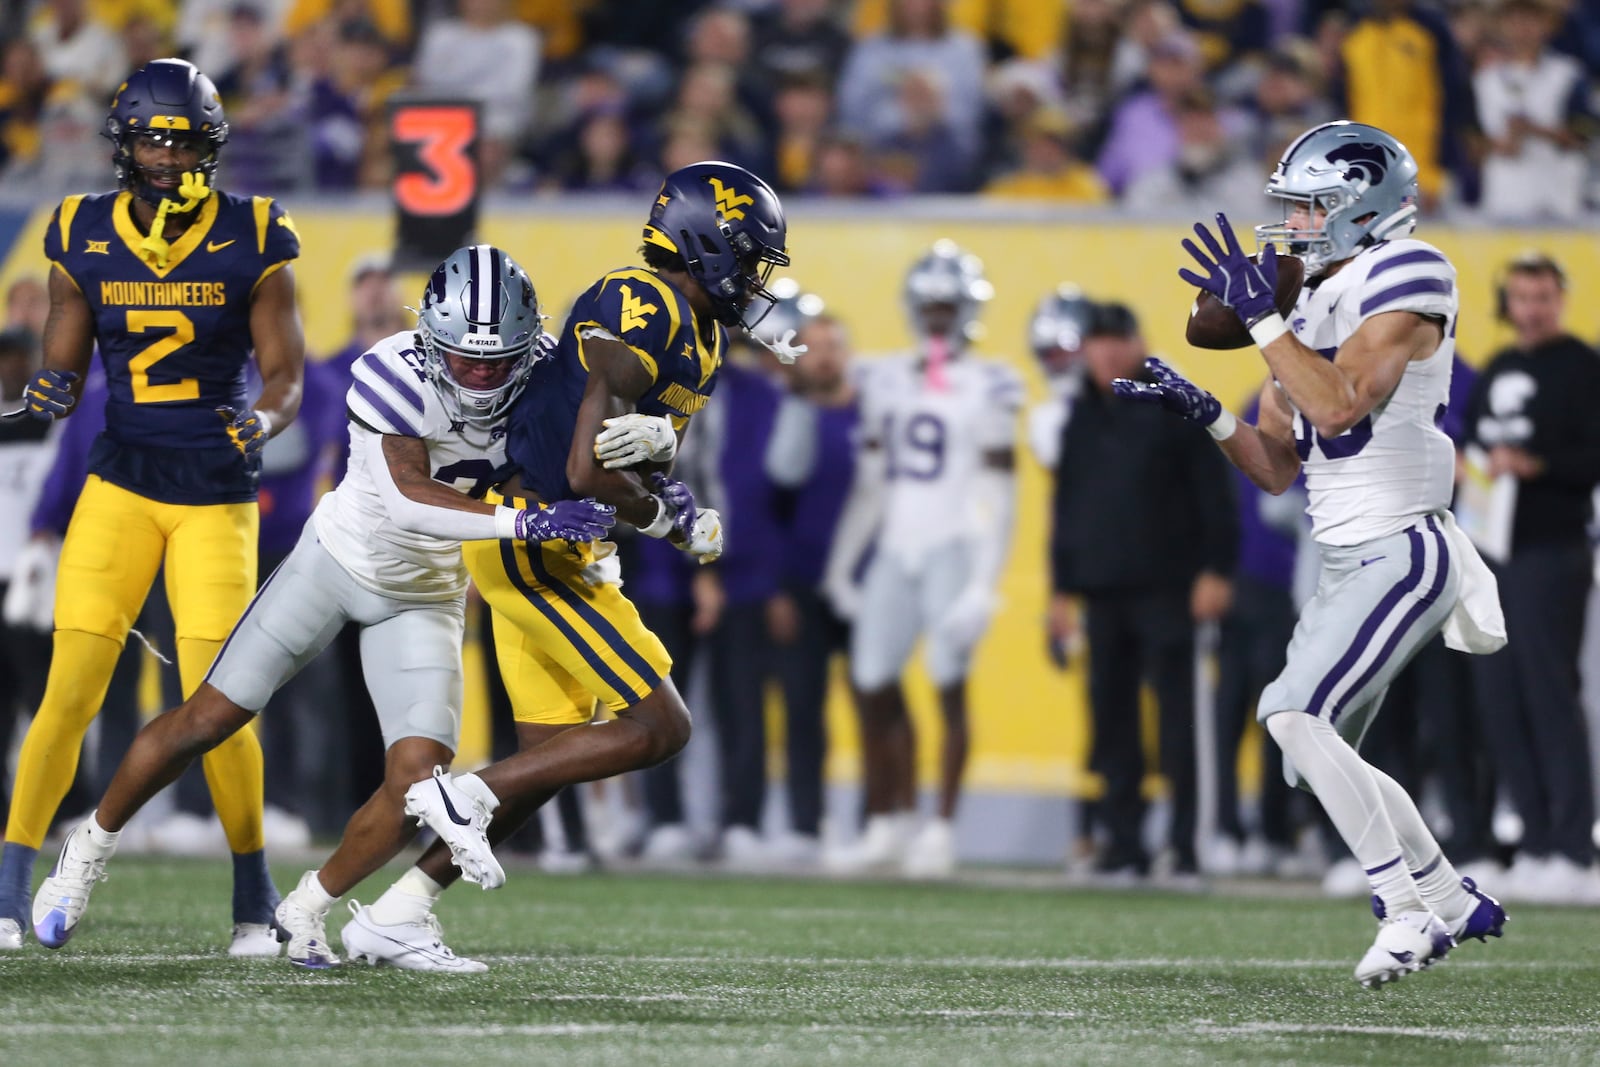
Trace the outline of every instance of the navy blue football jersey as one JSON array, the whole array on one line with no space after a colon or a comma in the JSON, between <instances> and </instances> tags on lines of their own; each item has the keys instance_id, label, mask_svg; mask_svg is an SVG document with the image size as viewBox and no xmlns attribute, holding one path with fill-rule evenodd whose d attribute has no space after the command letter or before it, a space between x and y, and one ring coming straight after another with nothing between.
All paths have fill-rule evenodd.
<instances>
[{"instance_id":1,"label":"navy blue football jersey","mask_svg":"<svg viewBox=\"0 0 1600 1067\"><path fill-rule=\"evenodd\" d=\"M105 430L91 454L91 471L112 483L155 500L178 504L231 503L255 499L260 459L247 461L231 442L216 407L246 407L246 365L252 349L249 321L252 292L262 279L299 255L299 239L287 214L270 197L245 198L215 190L197 209L196 221L172 242L165 267L139 247L144 238L131 212L131 192L68 196L56 210L44 237L46 257L69 277L86 298L94 318L95 338L109 388Z\"/></svg>"},{"instance_id":2,"label":"navy blue football jersey","mask_svg":"<svg viewBox=\"0 0 1600 1067\"><path fill-rule=\"evenodd\" d=\"M583 354L584 330L601 330L626 344L649 372L652 384L635 404L638 413L670 417L679 430L709 399L728 346L727 331L719 324L712 324L712 338L708 345L687 299L653 272L640 267L610 271L577 299L562 331L553 357L537 365L528 385L511 412L507 457L521 470L524 486L548 502L574 496L566 477L566 464L589 371Z\"/></svg>"}]
</instances>

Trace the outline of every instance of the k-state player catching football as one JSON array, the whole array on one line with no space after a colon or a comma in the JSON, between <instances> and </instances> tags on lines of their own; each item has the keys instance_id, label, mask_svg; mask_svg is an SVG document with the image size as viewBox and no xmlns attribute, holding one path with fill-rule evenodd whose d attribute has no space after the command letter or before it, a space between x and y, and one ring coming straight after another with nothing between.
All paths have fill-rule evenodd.
<instances>
[{"instance_id":1,"label":"k-state player catching football","mask_svg":"<svg viewBox=\"0 0 1600 1067\"><path fill-rule=\"evenodd\" d=\"M1186 240L1184 245L1205 273L1179 274L1233 309L1259 347L1271 372L1255 427L1239 422L1212 396L1155 359L1149 362L1155 383L1118 380L1118 394L1157 403L1207 428L1231 461L1266 491L1281 494L1304 468L1314 535L1323 560L1316 596L1303 609L1282 674L1260 695L1258 714L1283 751L1288 779L1315 794L1370 880L1379 929L1354 976L1371 988L1430 965L1463 939L1501 935L1505 910L1452 868L1404 789L1356 751L1390 683L1415 652L1442 629L1452 647L1483 654L1502 646L1505 634L1493 578L1449 515L1455 450L1436 422L1447 405L1458 305L1454 268L1438 249L1409 237L1416 220L1417 164L1400 141L1373 127L1341 120L1314 128L1288 146L1265 191L1284 205L1284 222L1258 228L1259 263L1243 255L1224 215L1217 216L1221 242L1200 224L1194 228L1205 250ZM1273 306L1279 244L1304 262L1308 281L1288 324Z\"/></svg>"}]
</instances>

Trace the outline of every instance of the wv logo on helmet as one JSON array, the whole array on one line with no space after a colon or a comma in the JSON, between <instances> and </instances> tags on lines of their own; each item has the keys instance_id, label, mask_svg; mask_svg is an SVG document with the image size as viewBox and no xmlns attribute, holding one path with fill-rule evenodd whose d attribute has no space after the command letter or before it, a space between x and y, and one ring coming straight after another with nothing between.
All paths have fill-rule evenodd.
<instances>
[{"instance_id":1,"label":"wv logo on helmet","mask_svg":"<svg viewBox=\"0 0 1600 1067\"><path fill-rule=\"evenodd\" d=\"M742 220L745 213L740 209L745 205L753 205L754 201L752 196L738 194L736 190L724 185L717 177L709 177L708 180L713 189L717 208L727 220Z\"/></svg>"}]
</instances>

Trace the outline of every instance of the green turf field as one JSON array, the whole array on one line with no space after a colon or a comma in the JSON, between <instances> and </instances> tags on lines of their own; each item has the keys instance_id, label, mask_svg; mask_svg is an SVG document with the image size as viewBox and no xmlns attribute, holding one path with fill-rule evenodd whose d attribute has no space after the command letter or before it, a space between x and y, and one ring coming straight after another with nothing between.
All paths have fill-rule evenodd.
<instances>
[{"instance_id":1,"label":"green turf field","mask_svg":"<svg viewBox=\"0 0 1600 1067\"><path fill-rule=\"evenodd\" d=\"M446 977L351 966L329 973L296 972L281 961L232 962L222 955L229 885L225 862L124 858L114 864L77 939L66 951L0 954L0 1065L440 1064L823 1064L1167 1064L1586 1065L1600 1063L1600 911L1517 908L1505 940L1464 945L1445 964L1377 992L1360 989L1350 975L1374 928L1361 903L1223 895L1120 894L982 885L930 886L626 875L552 878L514 869L509 886L491 894L463 885L440 908L454 948L492 963L489 975ZM291 885L298 870L278 868L279 885ZM368 900L388 879L362 887Z\"/></svg>"}]
</instances>

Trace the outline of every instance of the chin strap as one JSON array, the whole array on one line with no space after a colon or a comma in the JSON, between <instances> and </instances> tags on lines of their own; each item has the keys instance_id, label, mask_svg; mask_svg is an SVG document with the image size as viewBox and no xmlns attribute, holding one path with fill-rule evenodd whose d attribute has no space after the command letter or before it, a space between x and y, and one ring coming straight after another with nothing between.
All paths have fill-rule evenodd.
<instances>
[{"instance_id":1,"label":"chin strap","mask_svg":"<svg viewBox=\"0 0 1600 1067\"><path fill-rule=\"evenodd\" d=\"M1397 239L1407 237L1414 232L1417 224L1417 207L1414 203L1406 205L1380 221L1370 232L1375 241Z\"/></svg>"},{"instance_id":2,"label":"chin strap","mask_svg":"<svg viewBox=\"0 0 1600 1067\"><path fill-rule=\"evenodd\" d=\"M191 171L184 174L178 191L183 200L182 204L163 197L149 233L140 243L139 250L153 258L158 266L163 268L167 266L170 253L170 244L163 236L165 222L169 213L181 214L191 212L211 194L203 172Z\"/></svg>"}]
</instances>

